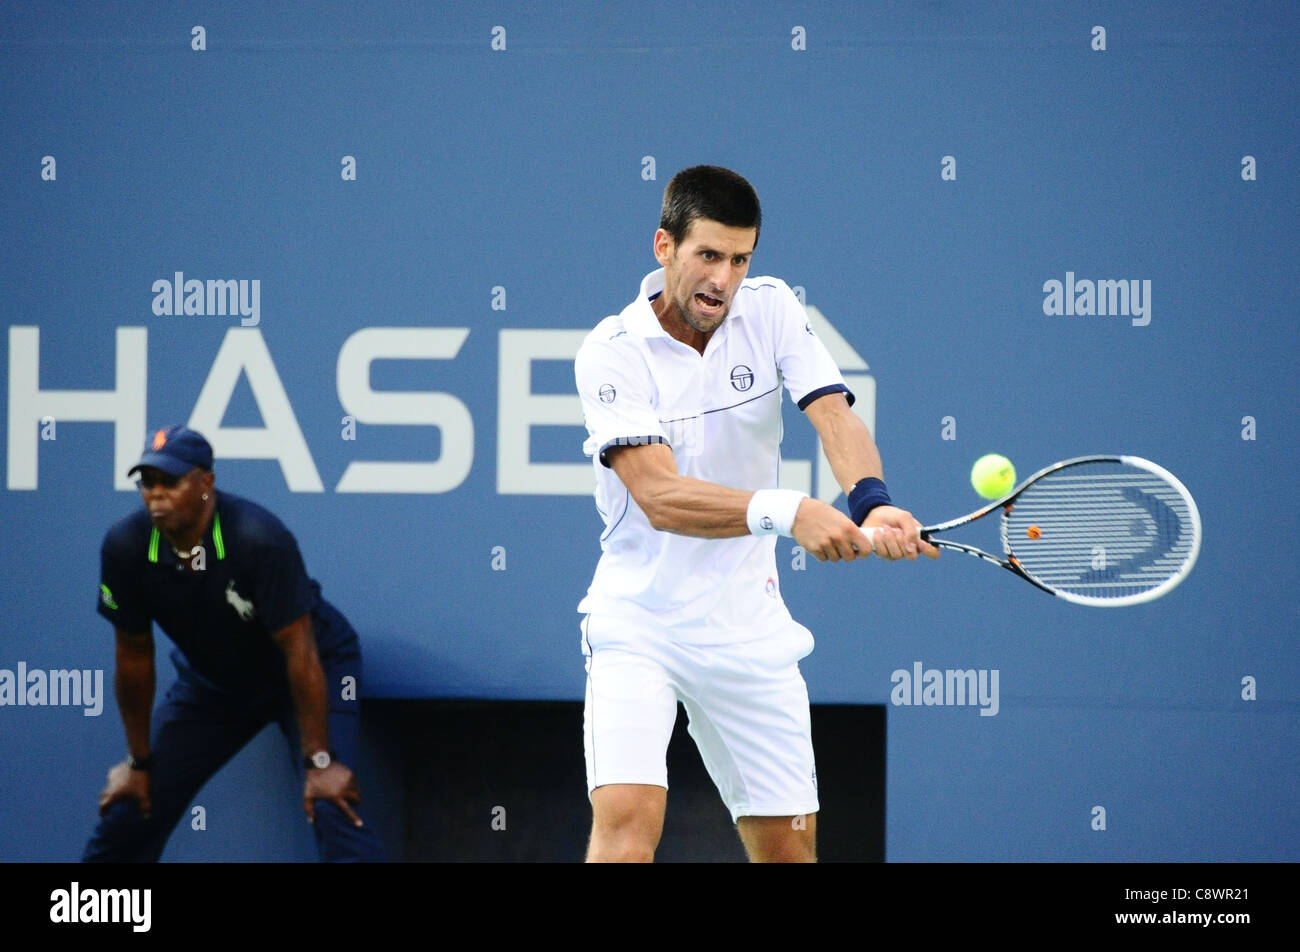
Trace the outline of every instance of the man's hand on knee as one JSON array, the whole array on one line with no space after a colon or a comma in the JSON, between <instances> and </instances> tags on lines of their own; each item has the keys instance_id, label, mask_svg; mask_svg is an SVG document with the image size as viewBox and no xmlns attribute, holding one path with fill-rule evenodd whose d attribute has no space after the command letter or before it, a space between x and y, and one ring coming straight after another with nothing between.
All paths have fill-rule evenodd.
<instances>
[{"instance_id":1,"label":"man's hand on knee","mask_svg":"<svg viewBox=\"0 0 1300 952\"><path fill-rule=\"evenodd\" d=\"M134 770L124 761L113 766L108 772L106 785L99 795L99 814L101 818L112 804L119 801L129 799L135 800L143 817L148 818L151 812L150 785L150 773L146 770Z\"/></svg>"}]
</instances>

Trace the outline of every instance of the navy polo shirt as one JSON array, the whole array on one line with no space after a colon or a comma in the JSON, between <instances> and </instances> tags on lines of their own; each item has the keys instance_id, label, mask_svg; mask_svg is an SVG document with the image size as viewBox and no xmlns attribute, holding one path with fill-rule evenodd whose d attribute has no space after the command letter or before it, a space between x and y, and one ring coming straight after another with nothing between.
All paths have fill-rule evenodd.
<instances>
[{"instance_id":1,"label":"navy polo shirt","mask_svg":"<svg viewBox=\"0 0 1300 952\"><path fill-rule=\"evenodd\" d=\"M355 634L342 615L321 597L319 585L308 577L295 538L277 517L256 503L219 491L213 520L202 538L204 567L197 571L183 565L143 508L117 522L107 531L101 549L101 583L98 613L128 632L147 632L155 621L179 649L173 656L181 670L187 668L220 689L255 690L285 685L285 658L271 635L303 615L311 613L318 651L323 658L355 646Z\"/></svg>"}]
</instances>

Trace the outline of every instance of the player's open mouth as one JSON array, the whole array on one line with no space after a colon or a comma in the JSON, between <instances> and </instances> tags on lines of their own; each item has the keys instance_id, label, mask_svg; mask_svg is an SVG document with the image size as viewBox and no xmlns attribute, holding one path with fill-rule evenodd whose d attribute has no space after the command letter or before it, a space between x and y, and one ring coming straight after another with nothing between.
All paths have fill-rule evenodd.
<instances>
[{"instance_id":1,"label":"player's open mouth","mask_svg":"<svg viewBox=\"0 0 1300 952\"><path fill-rule=\"evenodd\" d=\"M702 292L699 292L694 295L696 301L705 309L711 311L716 310L721 308L724 302L720 299L715 298Z\"/></svg>"}]
</instances>

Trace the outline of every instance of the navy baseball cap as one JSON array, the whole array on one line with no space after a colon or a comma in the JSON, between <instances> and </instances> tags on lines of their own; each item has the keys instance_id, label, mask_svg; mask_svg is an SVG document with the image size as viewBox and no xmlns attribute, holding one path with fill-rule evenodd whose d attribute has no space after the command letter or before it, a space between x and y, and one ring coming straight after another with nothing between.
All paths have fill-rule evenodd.
<instances>
[{"instance_id":1,"label":"navy baseball cap","mask_svg":"<svg viewBox=\"0 0 1300 952\"><path fill-rule=\"evenodd\" d=\"M213 455L211 446L201 434L182 425L174 425L157 431L146 441L145 450L139 462L128 471L128 477L143 467L156 468L173 476L180 476L197 467L207 470L212 469Z\"/></svg>"}]
</instances>

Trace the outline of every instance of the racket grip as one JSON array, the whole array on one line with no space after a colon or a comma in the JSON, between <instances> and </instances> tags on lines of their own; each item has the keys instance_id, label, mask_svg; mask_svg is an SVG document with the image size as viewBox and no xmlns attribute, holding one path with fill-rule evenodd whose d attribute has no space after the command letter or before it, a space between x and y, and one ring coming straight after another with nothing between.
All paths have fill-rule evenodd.
<instances>
[{"instance_id":1,"label":"racket grip","mask_svg":"<svg viewBox=\"0 0 1300 952\"><path fill-rule=\"evenodd\" d=\"M860 531L865 535L869 543L874 547L874 536L876 531L876 527L860 527ZM917 534L918 541L929 541L929 534L919 524L916 526Z\"/></svg>"},{"instance_id":2,"label":"racket grip","mask_svg":"<svg viewBox=\"0 0 1300 952\"><path fill-rule=\"evenodd\" d=\"M852 547L855 552L864 552L870 553L874 551L874 537L875 529L871 528L859 527L860 531L865 537L867 543L865 547L861 547L855 544Z\"/></svg>"}]
</instances>

